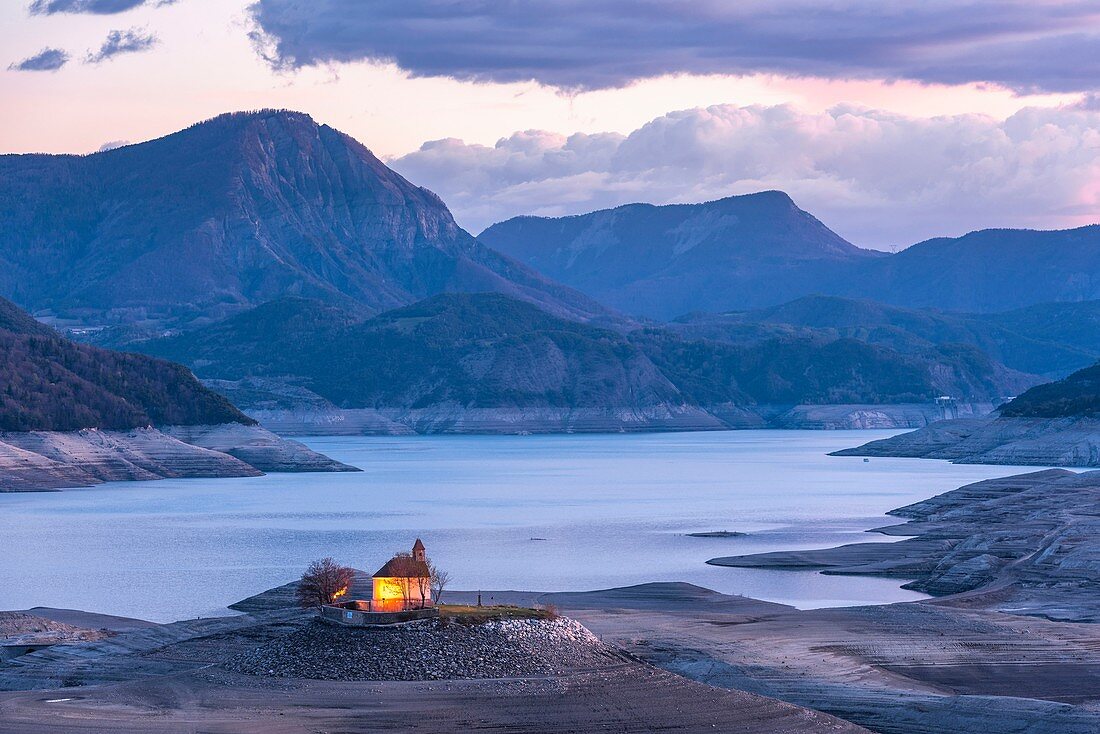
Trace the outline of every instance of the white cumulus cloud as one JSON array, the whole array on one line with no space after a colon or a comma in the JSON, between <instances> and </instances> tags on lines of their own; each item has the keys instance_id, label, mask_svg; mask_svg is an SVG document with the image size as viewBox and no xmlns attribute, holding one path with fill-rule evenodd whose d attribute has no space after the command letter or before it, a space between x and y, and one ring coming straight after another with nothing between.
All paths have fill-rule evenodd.
<instances>
[{"instance_id":1,"label":"white cumulus cloud","mask_svg":"<svg viewBox=\"0 0 1100 734\"><path fill-rule=\"evenodd\" d=\"M389 162L401 173L438 193L453 209L460 223L475 233L491 223L520 214L559 216L635 202L687 203L768 189L784 189L803 207L857 245L882 248L903 247L931 236L954 235L985 227L1056 228L1100 221L1100 111L1085 106L1025 109L1003 121L978 114L920 118L855 107L839 107L820 113L807 113L790 106L717 106L670 112L625 135L611 133L562 135L541 131L518 132L489 147L450 139L427 142L419 150Z\"/></svg>"}]
</instances>

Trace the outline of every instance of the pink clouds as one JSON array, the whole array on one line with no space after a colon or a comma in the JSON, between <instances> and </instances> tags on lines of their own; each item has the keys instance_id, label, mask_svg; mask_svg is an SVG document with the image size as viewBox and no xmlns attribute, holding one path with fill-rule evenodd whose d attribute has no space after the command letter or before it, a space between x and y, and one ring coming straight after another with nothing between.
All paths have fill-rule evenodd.
<instances>
[{"instance_id":1,"label":"pink clouds","mask_svg":"<svg viewBox=\"0 0 1100 734\"><path fill-rule=\"evenodd\" d=\"M475 230L516 214L562 215L638 201L657 203L692 202L766 189L781 189L856 244L882 248L904 246L925 238L996 226L1051 228L1100 221L1100 112L1081 107L1027 108L1003 121L975 114L924 119L842 105L822 113L806 113L789 106L749 106L719 105L664 114L625 136L612 133L564 136L538 131L516 133L493 146L469 145L453 139L427 143L417 151L391 162L401 173L441 194L464 225Z\"/></svg>"}]
</instances>

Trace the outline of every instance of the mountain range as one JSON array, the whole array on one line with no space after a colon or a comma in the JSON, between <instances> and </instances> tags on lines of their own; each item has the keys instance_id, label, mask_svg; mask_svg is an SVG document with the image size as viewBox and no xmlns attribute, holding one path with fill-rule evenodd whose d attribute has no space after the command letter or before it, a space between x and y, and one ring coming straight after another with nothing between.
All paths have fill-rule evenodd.
<instances>
[{"instance_id":1,"label":"mountain range","mask_svg":"<svg viewBox=\"0 0 1100 734\"><path fill-rule=\"evenodd\" d=\"M0 292L30 311L65 324L92 326L119 324L152 330L207 322L285 295L301 295L365 314L396 308L444 291L500 291L538 304L553 313L583 320L607 315L606 308L490 249L459 227L440 198L394 173L357 141L298 112L267 111L224 115L159 139L89 155L0 155Z\"/></svg>"},{"instance_id":2,"label":"mountain range","mask_svg":"<svg viewBox=\"0 0 1100 734\"><path fill-rule=\"evenodd\" d=\"M476 238L460 228L440 198L393 172L359 142L298 112L269 110L223 115L159 139L90 155L6 155L0 164L0 293L80 339L174 359L246 407L319 405L336 410L376 411L407 426L475 426L479 420L522 430L654 427L724 427L771 420L768 406L919 403L940 395L987 405L1090 364L1100 355L1099 299L1100 227L1054 232L992 230L927 242L893 255L855 247L777 190L684 206L637 204L563 219L520 217L492 226ZM71 352L50 358L69 367L84 362L165 374L166 364L112 352ZM78 421L62 411L46 423L112 426L162 421L148 410L125 414L102 406ZM9 342L11 376L35 374L26 344L57 343L46 331ZM194 389L182 371L160 389ZM48 399L31 412L37 417L9 425L37 426Z\"/></svg>"},{"instance_id":3,"label":"mountain range","mask_svg":"<svg viewBox=\"0 0 1100 734\"><path fill-rule=\"evenodd\" d=\"M1063 231L985 230L959 237L930 239L893 254L860 249L842 239L780 192L771 191L691 205L630 205L567 218L517 217L491 226L478 236L486 244L627 313L668 320L694 311L716 312L773 306L813 294L837 295L878 301L899 306L984 313L1010 310L1046 302L1100 300L1100 224Z\"/></svg>"}]
</instances>

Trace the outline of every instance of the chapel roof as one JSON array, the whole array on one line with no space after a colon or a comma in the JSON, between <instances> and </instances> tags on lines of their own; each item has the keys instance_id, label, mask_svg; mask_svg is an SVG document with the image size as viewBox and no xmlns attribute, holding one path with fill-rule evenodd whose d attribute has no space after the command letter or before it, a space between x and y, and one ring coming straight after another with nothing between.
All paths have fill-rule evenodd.
<instances>
[{"instance_id":1,"label":"chapel roof","mask_svg":"<svg viewBox=\"0 0 1100 734\"><path fill-rule=\"evenodd\" d=\"M409 556L398 555L391 559L372 576L376 578L426 578L431 576L427 563L423 561L418 561Z\"/></svg>"}]
</instances>

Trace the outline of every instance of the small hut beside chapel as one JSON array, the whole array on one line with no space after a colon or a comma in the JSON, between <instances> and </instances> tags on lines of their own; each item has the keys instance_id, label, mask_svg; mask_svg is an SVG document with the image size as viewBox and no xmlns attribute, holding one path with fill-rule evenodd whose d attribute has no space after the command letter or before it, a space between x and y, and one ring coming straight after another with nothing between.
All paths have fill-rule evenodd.
<instances>
[{"instance_id":1,"label":"small hut beside chapel","mask_svg":"<svg viewBox=\"0 0 1100 734\"><path fill-rule=\"evenodd\" d=\"M370 609L375 612L398 612L426 608L433 605L431 593L431 575L425 547L421 540L417 538L410 553L396 554L373 575L373 590Z\"/></svg>"}]
</instances>

